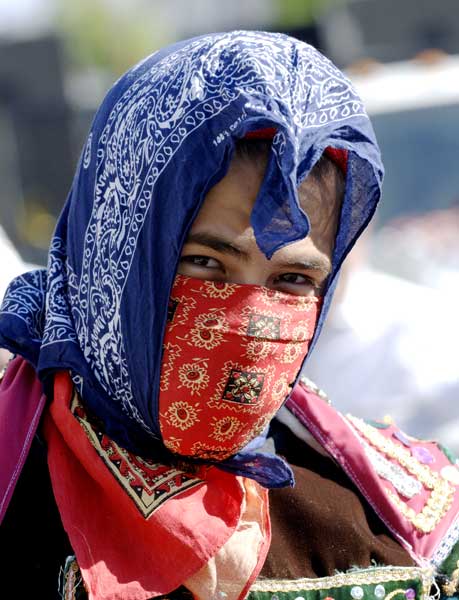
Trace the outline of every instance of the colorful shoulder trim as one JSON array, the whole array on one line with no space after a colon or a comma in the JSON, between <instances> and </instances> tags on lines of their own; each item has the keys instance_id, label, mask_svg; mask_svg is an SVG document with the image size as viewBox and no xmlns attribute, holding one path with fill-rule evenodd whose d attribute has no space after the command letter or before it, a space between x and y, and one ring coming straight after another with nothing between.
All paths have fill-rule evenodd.
<instances>
[{"instance_id":1,"label":"colorful shoulder trim","mask_svg":"<svg viewBox=\"0 0 459 600\"><path fill-rule=\"evenodd\" d=\"M433 579L433 570L429 567L376 567L367 569L357 569L321 578L289 580L259 580L251 588L248 600L427 600L430 596Z\"/></svg>"},{"instance_id":2,"label":"colorful shoulder trim","mask_svg":"<svg viewBox=\"0 0 459 600\"><path fill-rule=\"evenodd\" d=\"M305 382L297 385L286 406L310 432L321 445L342 467L395 537L407 550L419 566L431 565L439 571L443 571L448 557L456 553L459 546L459 470L457 461L451 452L435 442L419 440L405 434L392 423L369 422L349 415L344 416L331 406L324 397ZM450 574L457 566L457 559L448 570Z\"/></svg>"}]
</instances>

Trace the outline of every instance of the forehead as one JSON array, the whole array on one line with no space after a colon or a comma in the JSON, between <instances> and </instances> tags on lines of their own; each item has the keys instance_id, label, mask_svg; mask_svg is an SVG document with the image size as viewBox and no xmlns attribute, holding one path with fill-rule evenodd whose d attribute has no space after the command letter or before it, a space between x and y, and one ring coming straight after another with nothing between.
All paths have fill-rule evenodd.
<instances>
[{"instance_id":1,"label":"forehead","mask_svg":"<svg viewBox=\"0 0 459 600\"><path fill-rule=\"evenodd\" d=\"M299 200L301 207L308 216L311 227L311 232L324 236L334 242L339 223L345 187L345 181L342 172L332 161L323 157L320 164L314 168L306 179L300 185L298 189Z\"/></svg>"},{"instance_id":2,"label":"forehead","mask_svg":"<svg viewBox=\"0 0 459 600\"><path fill-rule=\"evenodd\" d=\"M254 158L236 156L232 161L226 176L217 183L208 193L195 221L192 229L204 225L232 236L250 228L250 216L263 180L268 157L259 156ZM319 169L314 169L298 188L298 196L301 207L307 215L311 225L309 235L319 249L331 255L338 224L344 187L344 180L342 174L332 162L325 158L328 162Z\"/></svg>"}]
</instances>

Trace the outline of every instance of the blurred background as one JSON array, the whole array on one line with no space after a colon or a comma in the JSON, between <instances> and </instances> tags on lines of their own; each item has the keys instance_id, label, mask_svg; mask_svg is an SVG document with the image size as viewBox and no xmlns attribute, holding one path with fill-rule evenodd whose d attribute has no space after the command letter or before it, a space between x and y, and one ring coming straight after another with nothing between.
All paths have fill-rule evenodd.
<instances>
[{"instance_id":1,"label":"blurred background","mask_svg":"<svg viewBox=\"0 0 459 600\"><path fill-rule=\"evenodd\" d=\"M108 88L128 67L165 44L202 33L240 28L282 31L315 45L350 76L366 103L381 147L386 169L383 201L372 229L357 246L342 277L334 307L320 341L304 371L324 389L338 409L377 419L389 414L413 435L441 437L447 444L459 451L459 136L459 6L456 0L233 0L227 3L208 0L113 0L0 0L0 298L10 278L32 265L45 265L47 249L57 215L65 200L93 114Z\"/></svg>"}]
</instances>

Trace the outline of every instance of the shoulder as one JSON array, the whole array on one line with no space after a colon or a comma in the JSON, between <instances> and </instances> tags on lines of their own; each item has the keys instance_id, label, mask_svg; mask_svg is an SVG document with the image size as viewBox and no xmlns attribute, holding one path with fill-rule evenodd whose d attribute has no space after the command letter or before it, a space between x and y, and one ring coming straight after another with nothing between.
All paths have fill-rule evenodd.
<instances>
[{"instance_id":1,"label":"shoulder","mask_svg":"<svg viewBox=\"0 0 459 600\"><path fill-rule=\"evenodd\" d=\"M367 501L395 537L409 553L417 564L431 564L438 572L450 577L459 576L459 464L453 453L436 441L417 439L400 430L394 423L364 420L350 415L343 415L330 404L325 395L306 379L296 386L284 409L298 430L306 431L322 449L336 461L358 488ZM296 435L295 426L290 426L291 431ZM286 420L285 414L279 417Z\"/></svg>"}]
</instances>

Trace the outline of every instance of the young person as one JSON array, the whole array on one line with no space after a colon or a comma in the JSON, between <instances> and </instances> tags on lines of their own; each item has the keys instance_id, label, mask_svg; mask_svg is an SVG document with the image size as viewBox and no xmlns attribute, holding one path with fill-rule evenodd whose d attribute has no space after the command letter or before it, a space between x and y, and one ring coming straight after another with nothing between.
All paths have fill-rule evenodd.
<instances>
[{"instance_id":1,"label":"young person","mask_svg":"<svg viewBox=\"0 0 459 600\"><path fill-rule=\"evenodd\" d=\"M153 597L236 598L424 598L440 573L444 591L454 593L457 557L458 471L450 455L432 443L415 441L399 431L338 414L311 384L298 382L298 373L322 326L342 261L373 214L379 199L382 170L378 149L366 112L348 80L312 47L279 34L238 32L200 37L160 51L133 68L115 84L98 111L50 249L48 269L19 277L10 286L0 312L0 343L17 355L8 368L1 389L2 447L10 447L1 472L3 548L8 548L6 584L24 597L34 592L51 598L59 570L62 597L141 600Z\"/></svg>"}]
</instances>

